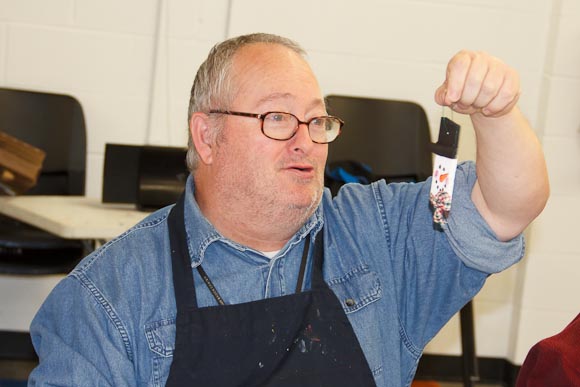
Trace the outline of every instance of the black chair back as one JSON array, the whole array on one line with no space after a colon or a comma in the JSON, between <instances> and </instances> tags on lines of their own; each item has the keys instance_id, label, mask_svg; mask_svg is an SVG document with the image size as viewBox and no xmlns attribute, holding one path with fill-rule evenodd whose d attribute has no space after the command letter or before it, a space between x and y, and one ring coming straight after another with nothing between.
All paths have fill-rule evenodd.
<instances>
[{"instance_id":1,"label":"black chair back","mask_svg":"<svg viewBox=\"0 0 580 387\"><path fill-rule=\"evenodd\" d=\"M86 147L86 134L84 116L80 103L73 97L64 95L12 89L0 88L0 130L45 151L46 155L41 173L36 186L26 194L39 195L83 195L85 191Z\"/></svg>"},{"instance_id":2,"label":"black chair back","mask_svg":"<svg viewBox=\"0 0 580 387\"><path fill-rule=\"evenodd\" d=\"M36 185L25 194L30 195L83 195L85 191L86 147L86 131L83 111L79 102L71 96L13 89L0 88L0 130L45 151L46 156ZM5 216L0 216L0 273L17 274L48 274L68 272L84 254L85 250L81 241L63 239L39 229Z\"/></svg>"},{"instance_id":3,"label":"black chair back","mask_svg":"<svg viewBox=\"0 0 580 387\"><path fill-rule=\"evenodd\" d=\"M339 162L354 161L368 165L371 169L373 175L379 178L386 178L388 182L405 181L422 181L432 174L431 153L429 149L430 139L430 133L428 121L424 109L414 102L334 95L326 96L326 101L329 114L337 116L345 121L341 135L329 146L328 165Z\"/></svg>"}]
</instances>

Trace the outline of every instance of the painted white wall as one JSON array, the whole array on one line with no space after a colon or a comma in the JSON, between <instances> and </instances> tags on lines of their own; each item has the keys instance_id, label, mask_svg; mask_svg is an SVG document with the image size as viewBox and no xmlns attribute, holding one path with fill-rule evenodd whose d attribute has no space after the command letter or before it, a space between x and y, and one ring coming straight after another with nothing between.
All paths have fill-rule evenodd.
<instances>
[{"instance_id":1,"label":"painted white wall","mask_svg":"<svg viewBox=\"0 0 580 387\"><path fill-rule=\"evenodd\" d=\"M525 262L490 279L475 301L478 354L484 356L505 357L520 364L533 343L562 329L580 310L576 295L580 286L574 277L580 270L580 248L575 242L575 220L580 217L580 52L577 47L580 40L580 3L574 0L363 0L355 3L345 0L291 1L243 0L51 0L0 0L0 86L39 90L75 95L84 108L88 132L87 196L101 197L104 144L108 142L185 146L186 142L186 115L189 91L196 70L213 44L229 36L258 31L277 33L298 40L305 48L325 94L342 94L410 100L420 103L427 111L435 139L441 109L433 101L434 90L443 80L447 59L462 48L488 51L515 67L521 74L523 92L520 105L542 139L551 176L552 196L545 212L528 231L528 252ZM458 319L454 318L426 349L429 353L460 354ZM45 286L32 287L26 282L14 282L0 276L0 289L12 288L38 301L43 299L55 281L47 278ZM467 119L456 115L463 127L459 158L472 160L475 152L473 135ZM23 312L16 317L0 313L0 328L26 329L32 314ZM0 291L0 305L11 305L13 292Z\"/></svg>"},{"instance_id":2,"label":"painted white wall","mask_svg":"<svg viewBox=\"0 0 580 387\"><path fill-rule=\"evenodd\" d=\"M551 181L551 197L544 213L535 221L530 233L528 255L526 261L519 267L522 272L514 302L515 311L511 333L509 357L520 363L533 344L542 338L550 336L562 330L580 311L580 301L577 296L580 292L580 246L577 242L578 234L577 220L580 214L580 51L577 47L580 42L580 3L576 0L553 0L547 32L548 45L540 88L540 103L538 127L543 134L542 139Z\"/></svg>"}]
</instances>

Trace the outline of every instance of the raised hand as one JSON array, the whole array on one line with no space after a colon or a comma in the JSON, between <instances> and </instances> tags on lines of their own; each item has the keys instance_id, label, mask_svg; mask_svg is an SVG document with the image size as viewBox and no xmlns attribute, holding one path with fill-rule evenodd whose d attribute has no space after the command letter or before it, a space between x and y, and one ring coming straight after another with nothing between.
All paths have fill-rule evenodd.
<instances>
[{"instance_id":1,"label":"raised hand","mask_svg":"<svg viewBox=\"0 0 580 387\"><path fill-rule=\"evenodd\" d=\"M518 101L520 93L520 82L518 73L499 59L484 52L462 50L452 57L447 66L445 82L435 91L435 101L442 106L448 106L456 112L471 115L479 113L489 117L499 117L511 111Z\"/></svg>"}]
</instances>

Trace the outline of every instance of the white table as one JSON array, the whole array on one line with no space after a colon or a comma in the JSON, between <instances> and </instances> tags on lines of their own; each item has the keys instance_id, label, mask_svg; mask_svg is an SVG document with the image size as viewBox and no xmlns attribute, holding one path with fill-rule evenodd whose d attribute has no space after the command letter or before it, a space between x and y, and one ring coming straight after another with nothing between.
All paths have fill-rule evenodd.
<instances>
[{"instance_id":1,"label":"white table","mask_svg":"<svg viewBox=\"0 0 580 387\"><path fill-rule=\"evenodd\" d=\"M109 240L119 235L146 217L150 213L136 210L133 205L102 203L97 199L80 196L31 196L0 196L0 213L4 214L67 239L81 239L98 241Z\"/></svg>"},{"instance_id":2,"label":"white table","mask_svg":"<svg viewBox=\"0 0 580 387\"><path fill-rule=\"evenodd\" d=\"M148 215L149 213L135 210L135 205L101 203L98 199L89 198L82 196L0 196L0 213L4 214L52 233L64 238L83 240L86 244L87 253L99 246L105 241L112 239L128 229ZM62 279L63 275L23 276L13 276L5 275L0 277L0 330L7 331L26 331L34 315L47 295L56 284Z\"/></svg>"}]
</instances>

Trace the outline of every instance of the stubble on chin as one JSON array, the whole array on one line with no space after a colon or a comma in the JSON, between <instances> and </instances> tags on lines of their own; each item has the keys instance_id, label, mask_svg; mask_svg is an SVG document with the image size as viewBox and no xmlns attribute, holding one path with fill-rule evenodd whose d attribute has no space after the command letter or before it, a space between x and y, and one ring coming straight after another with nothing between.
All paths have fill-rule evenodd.
<instances>
[{"instance_id":1,"label":"stubble on chin","mask_svg":"<svg viewBox=\"0 0 580 387\"><path fill-rule=\"evenodd\" d=\"M259 170L241 176L238 169L238 165L228 165L228 168L224 168L217 180L220 193L228 193L227 199L221 202L229 214L244 223L260 223L269 227L291 230L298 230L315 211L321 200L323 192L323 177L318 172L316 181L304 182L302 188L310 191L308 198L304 197L305 192L297 193L295 198L290 192L289 187L283 184L276 188L276 184L264 185L264 182L277 180L263 175Z\"/></svg>"},{"instance_id":2,"label":"stubble on chin","mask_svg":"<svg viewBox=\"0 0 580 387\"><path fill-rule=\"evenodd\" d=\"M319 204L321 200L323 191L323 186L321 183L313 193L312 193L310 202L305 206L294 203L290 203L288 207L291 219L288 219L297 227L301 227L306 221L315 211Z\"/></svg>"}]
</instances>

